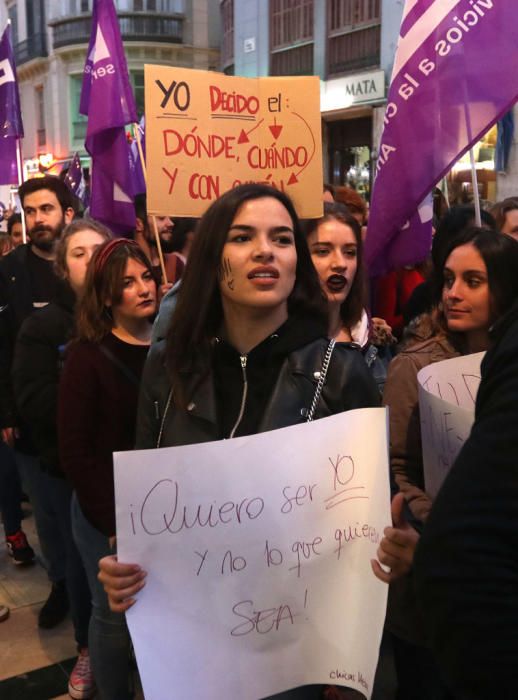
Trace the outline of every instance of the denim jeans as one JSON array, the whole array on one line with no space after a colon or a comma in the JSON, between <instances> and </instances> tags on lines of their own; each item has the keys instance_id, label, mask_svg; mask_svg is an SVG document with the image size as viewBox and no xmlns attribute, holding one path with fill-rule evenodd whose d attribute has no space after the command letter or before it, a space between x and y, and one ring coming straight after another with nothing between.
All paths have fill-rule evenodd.
<instances>
[{"instance_id":1,"label":"denim jeans","mask_svg":"<svg viewBox=\"0 0 518 700\"><path fill-rule=\"evenodd\" d=\"M55 511L49 490L49 486L44 478L39 459L33 456L15 450L16 461L23 487L29 498L33 511L36 528L46 570L51 582L55 583L66 579L66 560L64 554L66 548L59 522L55 516Z\"/></svg>"},{"instance_id":2,"label":"denim jeans","mask_svg":"<svg viewBox=\"0 0 518 700\"><path fill-rule=\"evenodd\" d=\"M0 439L0 511L6 536L15 534L21 527L22 512L20 507L21 493L20 481L14 454L10 447Z\"/></svg>"},{"instance_id":3,"label":"denim jeans","mask_svg":"<svg viewBox=\"0 0 518 700\"><path fill-rule=\"evenodd\" d=\"M130 687L129 659L130 651L130 639L124 614L112 612L109 608L108 600L102 585L97 579L99 559L112 553L109 545L108 538L91 525L82 512L75 493L72 498L72 531L85 568L92 596L92 612L89 629L89 649L92 668L98 691L98 700L128 700L133 697Z\"/></svg>"},{"instance_id":4,"label":"denim jeans","mask_svg":"<svg viewBox=\"0 0 518 700\"><path fill-rule=\"evenodd\" d=\"M32 504L38 536L50 579L52 583L65 579L77 646L81 648L88 646L88 632L91 610L91 593L81 558L72 535L71 520L71 507L72 489L65 479L52 476L42 470L38 459L21 453L17 453L17 460L24 478L24 484Z\"/></svg>"}]
</instances>

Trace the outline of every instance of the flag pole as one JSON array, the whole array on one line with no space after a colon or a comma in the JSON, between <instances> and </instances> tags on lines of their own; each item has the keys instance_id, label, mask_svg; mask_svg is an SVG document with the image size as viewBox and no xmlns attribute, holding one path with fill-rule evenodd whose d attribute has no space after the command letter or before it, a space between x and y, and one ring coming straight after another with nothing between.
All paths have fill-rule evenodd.
<instances>
[{"instance_id":1,"label":"flag pole","mask_svg":"<svg viewBox=\"0 0 518 700\"><path fill-rule=\"evenodd\" d=\"M473 148L469 149L470 156L470 160L472 180L473 195L474 199L475 215L475 222L476 226L481 227L481 213L480 200L478 188L478 180L476 170L475 160L474 155Z\"/></svg>"},{"instance_id":2,"label":"flag pole","mask_svg":"<svg viewBox=\"0 0 518 700\"><path fill-rule=\"evenodd\" d=\"M16 140L16 155L17 161L18 183L18 189L23 182L22 160L20 139L18 137ZM22 206L21 218L22 226L22 239L24 244L28 243L27 242L27 236L25 216Z\"/></svg>"},{"instance_id":3,"label":"flag pole","mask_svg":"<svg viewBox=\"0 0 518 700\"><path fill-rule=\"evenodd\" d=\"M153 229L154 235L159 257L163 284L167 284L167 278L164 259L160 237L158 231L157 221L155 215L152 215ZM137 142L137 147L144 177L147 188L147 172L140 136L139 127L137 123L133 123L133 129L135 138Z\"/></svg>"},{"instance_id":4,"label":"flag pole","mask_svg":"<svg viewBox=\"0 0 518 700\"><path fill-rule=\"evenodd\" d=\"M133 123L133 129L135 138L137 143L137 147L138 151L145 182L147 187L147 172L146 167L140 136L139 127L137 123Z\"/></svg>"}]
</instances>

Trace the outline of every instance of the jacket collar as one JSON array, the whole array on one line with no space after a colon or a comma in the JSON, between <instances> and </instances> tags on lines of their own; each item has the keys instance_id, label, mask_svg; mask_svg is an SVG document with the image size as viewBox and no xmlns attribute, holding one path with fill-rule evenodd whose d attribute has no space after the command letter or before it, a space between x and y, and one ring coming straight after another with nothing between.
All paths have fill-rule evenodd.
<instances>
[{"instance_id":1,"label":"jacket collar","mask_svg":"<svg viewBox=\"0 0 518 700\"><path fill-rule=\"evenodd\" d=\"M190 397L187 407L187 412L191 415L207 421L217 426L216 398L212 370L203 374L201 370L197 371L196 370L185 374L185 382L186 394Z\"/></svg>"}]
</instances>

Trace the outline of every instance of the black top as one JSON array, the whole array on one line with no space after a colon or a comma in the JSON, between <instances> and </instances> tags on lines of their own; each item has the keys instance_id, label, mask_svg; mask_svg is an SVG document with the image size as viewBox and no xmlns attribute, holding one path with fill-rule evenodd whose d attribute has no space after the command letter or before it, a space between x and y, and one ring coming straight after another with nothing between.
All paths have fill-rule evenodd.
<instances>
[{"instance_id":1,"label":"black top","mask_svg":"<svg viewBox=\"0 0 518 700\"><path fill-rule=\"evenodd\" d=\"M130 450L134 447L138 391L138 386L128 378L118 365L101 351L99 344L88 342L79 342L74 344L67 353L59 390L58 426L61 467L74 486L83 512L91 524L107 536L115 535L115 521L113 467L112 452ZM103 339L102 343L135 377L140 378L148 351L148 346L127 344L111 334Z\"/></svg>"},{"instance_id":2,"label":"black top","mask_svg":"<svg viewBox=\"0 0 518 700\"><path fill-rule=\"evenodd\" d=\"M17 407L20 419L21 449L26 452L34 450L40 458L42 467L54 476L63 475L59 466L57 440L57 404L58 384L62 366L65 346L72 337L75 325L74 318L75 294L66 282L59 279L54 300L44 308L34 311L23 323L17 337L13 362L12 375Z\"/></svg>"},{"instance_id":3,"label":"black top","mask_svg":"<svg viewBox=\"0 0 518 700\"><path fill-rule=\"evenodd\" d=\"M476 401L475 420L470 436L461 450L434 503L415 556L415 573L418 593L431 635L435 654L456 697L471 700L516 700L518 685L518 327L518 306L498 324L494 345L482 362L482 378Z\"/></svg>"},{"instance_id":4,"label":"black top","mask_svg":"<svg viewBox=\"0 0 518 700\"><path fill-rule=\"evenodd\" d=\"M228 438L239 417L244 391L244 372L247 379L247 390L243 416L234 434L235 437L255 434L278 376L282 363L292 351L322 337L322 329L320 324L304 319L290 318L273 334L264 340L247 354L245 371L242 367L240 353L224 340L217 341L214 348L213 366L219 433L219 438Z\"/></svg>"},{"instance_id":5,"label":"black top","mask_svg":"<svg viewBox=\"0 0 518 700\"><path fill-rule=\"evenodd\" d=\"M34 253L29 246L27 256L27 266L30 278L32 298L33 305L36 307L44 304L48 304L55 294L58 280L53 268L53 262L42 258Z\"/></svg>"}]
</instances>

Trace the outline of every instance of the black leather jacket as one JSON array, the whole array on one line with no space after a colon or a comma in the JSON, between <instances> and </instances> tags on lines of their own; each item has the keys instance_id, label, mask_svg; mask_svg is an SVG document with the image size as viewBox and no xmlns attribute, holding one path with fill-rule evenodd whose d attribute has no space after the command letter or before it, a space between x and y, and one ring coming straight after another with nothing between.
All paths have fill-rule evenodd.
<instances>
[{"instance_id":1,"label":"black leather jacket","mask_svg":"<svg viewBox=\"0 0 518 700\"><path fill-rule=\"evenodd\" d=\"M213 377L210 373L200 381L200 375L193 371L188 378L188 387L194 387L186 410L177 409L171 401L167 409L170 386L164 363L165 355L165 341L160 341L151 348L143 373L138 412L136 448L141 450L158 447L158 438L161 430L160 447L174 446L219 440L216 399ZM329 342L326 338L320 338L288 354L283 363L256 432L263 432L305 422L316 388L318 377ZM359 350L353 345L340 344L335 347L329 367L326 381L314 417L320 418L351 409L379 406L379 393Z\"/></svg>"}]
</instances>

